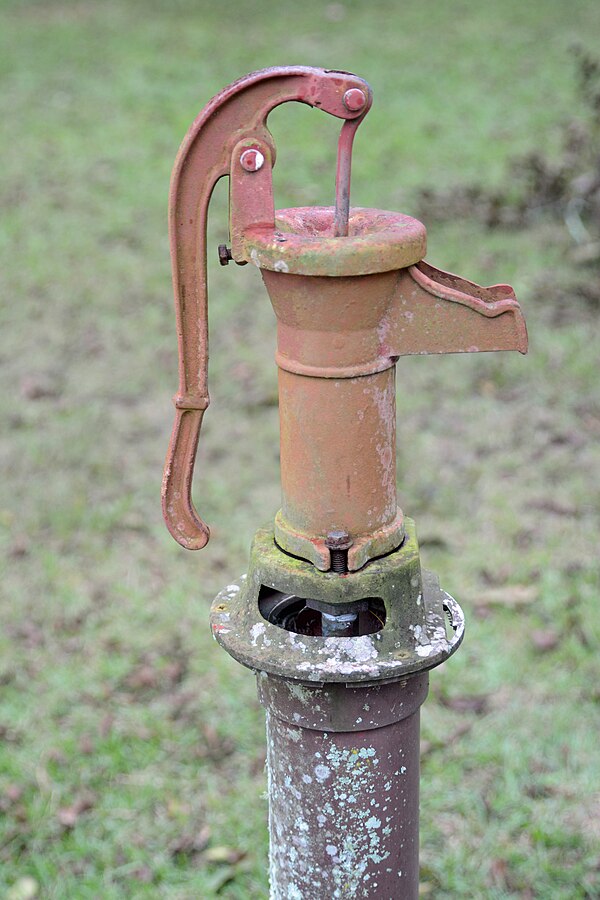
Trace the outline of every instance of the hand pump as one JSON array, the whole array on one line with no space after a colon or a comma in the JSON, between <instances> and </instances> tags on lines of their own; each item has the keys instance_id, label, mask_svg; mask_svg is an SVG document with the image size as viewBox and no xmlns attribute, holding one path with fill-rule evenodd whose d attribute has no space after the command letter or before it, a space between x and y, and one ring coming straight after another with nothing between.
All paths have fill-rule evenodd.
<instances>
[{"instance_id":1,"label":"hand pump","mask_svg":"<svg viewBox=\"0 0 600 900\"><path fill-rule=\"evenodd\" d=\"M348 206L352 141L373 100L368 83L351 74L306 67L282 67L252 73L223 90L200 113L183 142L173 170L170 198L170 233L179 351L179 390L175 398L176 418L164 472L163 511L169 531L182 546L197 550L208 542L209 530L196 511L191 498L192 476L202 417L208 405L206 212L216 180L230 176L230 247L219 247L220 261L259 266L277 318L282 504L274 519L254 536L248 573L222 590L211 607L212 634L230 655L257 673L259 698L267 712L271 895L274 900L319 900L327 898L417 898L418 887L419 709L427 694L429 671L454 653L463 638L464 618L459 605L440 587L436 575L421 569L415 526L396 505L395 364L403 355L508 350L527 351L527 333L519 304L508 284L484 288L425 263L426 233L421 222L399 213ZM272 181L275 147L265 122L272 108L287 101L300 101L344 120L339 140L335 206L274 210Z\"/></svg>"}]
</instances>

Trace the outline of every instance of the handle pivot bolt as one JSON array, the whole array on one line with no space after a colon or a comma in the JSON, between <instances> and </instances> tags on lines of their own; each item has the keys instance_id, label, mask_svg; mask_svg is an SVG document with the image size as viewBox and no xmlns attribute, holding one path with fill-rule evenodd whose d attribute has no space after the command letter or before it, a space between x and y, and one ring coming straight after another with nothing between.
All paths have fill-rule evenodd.
<instances>
[{"instance_id":1,"label":"handle pivot bolt","mask_svg":"<svg viewBox=\"0 0 600 900\"><path fill-rule=\"evenodd\" d=\"M347 90L343 96L343 102L346 109L352 112L356 112L362 109L365 105L367 101L367 97L363 91L357 88L353 88L348 90Z\"/></svg>"},{"instance_id":2,"label":"handle pivot bolt","mask_svg":"<svg viewBox=\"0 0 600 900\"><path fill-rule=\"evenodd\" d=\"M248 172L254 172L261 169L265 160L264 155L259 150L253 149L247 149L240 155L240 163L243 169Z\"/></svg>"}]
</instances>

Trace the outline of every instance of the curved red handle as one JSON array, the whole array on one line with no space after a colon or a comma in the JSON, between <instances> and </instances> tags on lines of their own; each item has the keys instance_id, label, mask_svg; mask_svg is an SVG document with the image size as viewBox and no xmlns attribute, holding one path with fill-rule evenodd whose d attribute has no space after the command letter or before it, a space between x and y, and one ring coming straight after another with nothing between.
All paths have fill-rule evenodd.
<instances>
[{"instance_id":1,"label":"curved red handle","mask_svg":"<svg viewBox=\"0 0 600 900\"><path fill-rule=\"evenodd\" d=\"M169 202L169 225L173 282L179 350L179 390L174 399L176 415L165 465L162 488L163 515L170 533L183 547L200 550L207 542L211 533L194 508L191 495L194 466L202 418L209 401L207 382L208 340L206 250L206 225L208 205L216 182L229 173L233 148L243 138L262 140L272 147L272 139L266 127L267 116L274 107L289 101L298 101L321 109L339 118L350 120L362 118L370 107L371 91L365 81L348 73L305 67L275 67L250 74L230 85L212 99L195 120L180 148L172 175ZM368 103L359 110L351 109L348 92L354 90L364 91Z\"/></svg>"}]
</instances>

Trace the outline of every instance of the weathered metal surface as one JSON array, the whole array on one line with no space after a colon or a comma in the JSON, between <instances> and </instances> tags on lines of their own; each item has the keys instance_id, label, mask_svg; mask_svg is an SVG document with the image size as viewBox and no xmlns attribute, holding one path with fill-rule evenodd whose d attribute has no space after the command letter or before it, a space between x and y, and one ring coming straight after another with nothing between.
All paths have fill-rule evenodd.
<instances>
[{"instance_id":1,"label":"weathered metal surface","mask_svg":"<svg viewBox=\"0 0 600 900\"><path fill-rule=\"evenodd\" d=\"M509 285L502 284L484 287L433 267L423 261L400 272L389 312L380 332L383 344L393 356L416 354L451 353L513 350L527 353L528 342L525 321L513 290Z\"/></svg>"},{"instance_id":2,"label":"weathered metal surface","mask_svg":"<svg viewBox=\"0 0 600 900\"><path fill-rule=\"evenodd\" d=\"M232 258L239 263L244 262L245 252L245 232L252 227L274 231L274 208L272 174L273 158L272 150L266 142L253 139L243 139L233 148L230 171L230 216L229 225ZM245 167L242 161L246 153L258 153L262 159L261 165L254 169Z\"/></svg>"},{"instance_id":3,"label":"weathered metal surface","mask_svg":"<svg viewBox=\"0 0 600 900\"><path fill-rule=\"evenodd\" d=\"M273 683L272 676L258 676L259 696L267 712L267 766L269 785L270 873L271 900L357 900L361 897L412 900L418 897L419 779L419 709L427 694L428 678L426 673L384 687L374 686L349 687L339 683L316 688L307 685ZM317 708L321 718L315 719Z\"/></svg>"},{"instance_id":4,"label":"weathered metal surface","mask_svg":"<svg viewBox=\"0 0 600 900\"><path fill-rule=\"evenodd\" d=\"M282 507L275 520L276 540L283 549L311 561L318 569L329 570L330 558L325 539L328 532L343 528L354 541L347 558L350 571L360 569L369 559L394 550L402 539L402 512L397 508L395 459L396 455L395 360L408 354L526 349L527 337L523 318L512 290L506 285L486 289L420 262L416 265L365 275L339 275L341 271L359 267L362 251L373 264L371 237L381 234L393 252L392 227L377 233L378 211L358 211L361 224L353 238L327 238L333 212L320 209L286 211L284 220L298 229L295 238L305 264L321 271L320 264L331 256L330 270L338 276L289 274L295 251L279 250L289 260L281 269L280 260L261 272L277 317L278 345ZM334 255L328 245L331 240L346 247ZM369 239L363 240L362 226Z\"/></svg>"},{"instance_id":5,"label":"weathered metal surface","mask_svg":"<svg viewBox=\"0 0 600 900\"><path fill-rule=\"evenodd\" d=\"M373 557L382 554L377 539L381 535L388 551L398 546L403 538L402 518L396 503L395 404L395 371L392 367L383 372L357 378L306 378L281 369L279 373L282 509L277 521L278 543L292 553L303 548L299 540L302 535L309 551L317 546L314 537L321 542L325 556L325 540L328 533L339 528L346 531L358 542L362 537L369 541ZM361 567L363 559L355 560L359 544L350 547L348 563L351 570ZM386 540L393 525L392 542Z\"/></svg>"},{"instance_id":6,"label":"weathered metal surface","mask_svg":"<svg viewBox=\"0 0 600 900\"><path fill-rule=\"evenodd\" d=\"M403 214L376 209L351 208L347 236L336 236L334 223L335 211L332 207L304 207L276 210L274 229L251 227L246 230L244 241L244 258L263 269L292 274L332 277L354 276L395 270L414 264L423 259L426 249L426 230L421 222Z\"/></svg>"},{"instance_id":7,"label":"weathered metal surface","mask_svg":"<svg viewBox=\"0 0 600 900\"><path fill-rule=\"evenodd\" d=\"M362 571L341 576L333 572L319 573L309 562L283 554L274 543L272 530L264 529L257 533L253 546L248 574L226 586L215 599L211 608L211 626L216 640L238 661L250 668L291 679L324 682L343 681L349 683L393 679L435 667L455 652L464 635L464 618L456 602L441 589L435 574L421 570L414 523L406 519L407 537L401 549L369 563ZM313 598L323 603L344 605L367 598L381 598L385 608L385 624L379 632L346 638L298 634L267 621L258 609L261 587L301 598ZM446 622L450 621L452 636L447 637Z\"/></svg>"},{"instance_id":8,"label":"weathered metal surface","mask_svg":"<svg viewBox=\"0 0 600 900\"><path fill-rule=\"evenodd\" d=\"M345 122L342 128L338 144L338 151L336 175L336 198L333 233L335 237L343 237L348 235L349 225L351 166L352 147L357 128L361 120L361 119ZM367 99L362 91L353 90L347 92L344 96L344 103L348 109L364 109ZM360 103L354 103L352 97L362 93L362 99ZM364 110L363 116L368 109Z\"/></svg>"},{"instance_id":9,"label":"weathered metal surface","mask_svg":"<svg viewBox=\"0 0 600 900\"><path fill-rule=\"evenodd\" d=\"M192 125L180 149L172 175L169 205L169 219L174 293L179 347L179 390L175 400L176 416L166 461L162 488L163 514L169 531L178 542L190 549L202 548L209 539L209 530L196 511L191 498L192 478L202 416L209 403L207 383L208 343L206 253L206 225L208 205L216 182L230 171L233 147L243 138L265 142L274 153L272 138L266 127L267 116L273 108L287 101L298 101L321 109L341 119L355 119L365 114L347 109L343 99L349 90L362 90L370 101L371 92L366 82L350 74L305 67L278 67L252 73L224 89L202 111Z\"/></svg>"},{"instance_id":10,"label":"weathered metal surface","mask_svg":"<svg viewBox=\"0 0 600 900\"><path fill-rule=\"evenodd\" d=\"M219 247L220 262L254 263L260 268L277 317L281 436L282 507L273 526L257 532L248 573L222 590L211 607L212 633L229 654L258 673L259 696L267 711L271 841L271 890L274 900L376 897L414 900L418 892L418 710L427 693L427 672L456 652L464 633L463 613L432 573L421 570L414 524L396 507L395 366L400 355L527 349L527 334L520 308L510 286L481 287L425 263L425 226L409 216L349 206L353 134L372 104L367 83L346 73L296 67L266 70L243 78L214 98L198 117L180 149L171 184L170 228L180 365L176 418L163 480L163 511L170 531L181 544L194 550L205 545L210 533L191 503L191 484L201 419L208 404L207 371L206 212L217 179L230 175L230 247ZM272 177L276 151L265 121L272 108L291 99L310 104L344 120L338 146L335 207L274 211Z\"/></svg>"},{"instance_id":11,"label":"weathered metal surface","mask_svg":"<svg viewBox=\"0 0 600 900\"><path fill-rule=\"evenodd\" d=\"M508 285L485 289L423 263L426 239L424 225L409 217L380 210L353 209L348 217L352 137L372 103L367 83L349 74L287 67L253 74L226 89L209 104L194 123L180 151L173 174L170 204L170 226L180 359L180 388L175 400L177 413L163 478L163 512L170 531L186 548L199 549L208 541L209 531L193 507L191 487L200 426L208 402L207 375L206 215L211 192L219 177L229 173L231 250L221 248L220 261L252 262L260 267L277 316L281 433L282 506L275 523L278 544L326 571L332 562L325 535L342 528L353 540L346 563L352 572L374 557L394 550L403 538L402 515L396 502L394 364L400 355L526 348L526 331L518 303ZM271 108L290 99L308 103L345 120L339 142L336 207L274 211L271 174L276 152L265 122Z\"/></svg>"}]
</instances>

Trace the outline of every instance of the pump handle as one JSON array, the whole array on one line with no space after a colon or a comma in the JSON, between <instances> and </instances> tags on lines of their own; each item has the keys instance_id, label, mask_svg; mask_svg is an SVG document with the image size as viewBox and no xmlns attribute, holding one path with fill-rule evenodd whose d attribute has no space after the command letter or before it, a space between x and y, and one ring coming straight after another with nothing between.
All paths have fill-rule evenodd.
<instances>
[{"instance_id":1,"label":"pump handle","mask_svg":"<svg viewBox=\"0 0 600 900\"><path fill-rule=\"evenodd\" d=\"M265 122L271 110L284 102L297 101L320 109L340 119L356 121L363 118L371 104L371 90L365 81L349 73L306 67L273 67L250 74L233 83L214 97L196 118L181 146L172 173L169 201L169 228L179 353L179 390L174 399L176 415L165 465L162 488L163 515L170 533L183 547L198 550L207 544L210 532L194 507L191 495L193 472L202 418L209 403L207 382L208 346L206 232L208 206L215 185L220 178L231 173L232 149L243 139L263 141L270 147L274 162L275 148ZM361 91L368 100L361 108L353 110L354 91Z\"/></svg>"}]
</instances>

